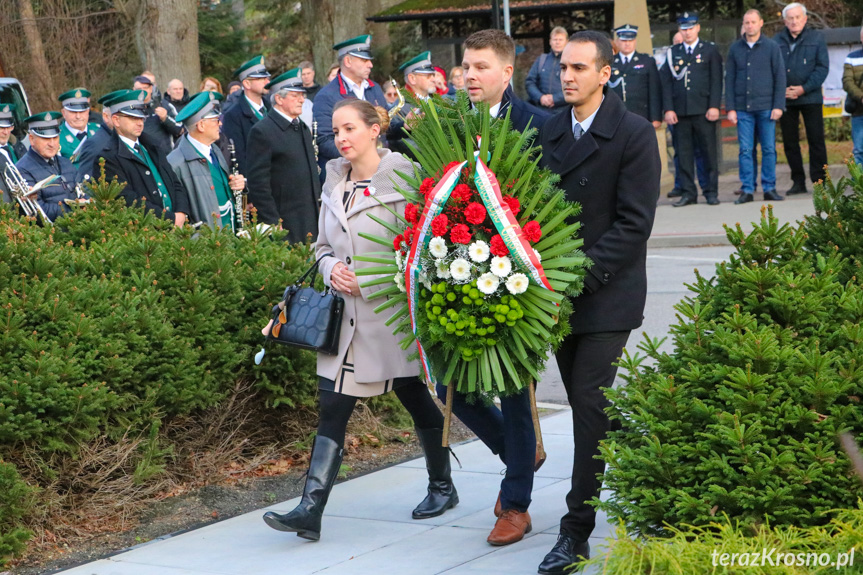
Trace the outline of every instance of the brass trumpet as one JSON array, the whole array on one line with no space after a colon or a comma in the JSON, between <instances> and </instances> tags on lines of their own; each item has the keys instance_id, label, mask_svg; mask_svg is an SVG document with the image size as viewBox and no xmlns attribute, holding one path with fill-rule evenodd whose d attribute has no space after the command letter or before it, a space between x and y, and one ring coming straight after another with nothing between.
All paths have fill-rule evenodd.
<instances>
[{"instance_id":1,"label":"brass trumpet","mask_svg":"<svg viewBox=\"0 0 863 575\"><path fill-rule=\"evenodd\" d=\"M396 114L398 114L404 106L406 102L404 97L398 85L397 81L390 77L389 80L391 82L397 93L398 99L395 105L388 110L388 114L391 120Z\"/></svg>"},{"instance_id":2,"label":"brass trumpet","mask_svg":"<svg viewBox=\"0 0 863 575\"><path fill-rule=\"evenodd\" d=\"M11 195L15 198L26 216L39 219L46 225L51 225L53 224L37 201L29 196L31 193L29 186L19 171L13 164L9 163L6 167L4 173L4 179Z\"/></svg>"}]
</instances>

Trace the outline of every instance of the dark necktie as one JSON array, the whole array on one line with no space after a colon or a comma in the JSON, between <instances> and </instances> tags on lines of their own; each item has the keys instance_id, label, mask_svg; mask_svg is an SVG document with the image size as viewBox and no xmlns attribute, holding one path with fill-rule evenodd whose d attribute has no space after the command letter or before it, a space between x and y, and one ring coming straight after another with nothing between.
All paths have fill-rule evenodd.
<instances>
[{"instance_id":1,"label":"dark necktie","mask_svg":"<svg viewBox=\"0 0 863 575\"><path fill-rule=\"evenodd\" d=\"M217 157L213 148L211 148L210 151L210 159L213 165L218 167L220 165L218 161Z\"/></svg>"},{"instance_id":2,"label":"dark necktie","mask_svg":"<svg viewBox=\"0 0 863 575\"><path fill-rule=\"evenodd\" d=\"M691 46L687 46L687 53L688 55L692 55L693 49Z\"/></svg>"},{"instance_id":3,"label":"dark necktie","mask_svg":"<svg viewBox=\"0 0 863 575\"><path fill-rule=\"evenodd\" d=\"M577 141L581 138L584 133L584 131L579 123L576 123L574 127L573 128L573 134L575 141Z\"/></svg>"},{"instance_id":4,"label":"dark necktie","mask_svg":"<svg viewBox=\"0 0 863 575\"><path fill-rule=\"evenodd\" d=\"M291 122L292 127L294 131L299 131L300 128L299 124L299 120L298 118L294 118Z\"/></svg>"},{"instance_id":5,"label":"dark necktie","mask_svg":"<svg viewBox=\"0 0 863 575\"><path fill-rule=\"evenodd\" d=\"M142 151L140 146L138 142L136 142L133 147L136 154L143 157Z\"/></svg>"},{"instance_id":6,"label":"dark necktie","mask_svg":"<svg viewBox=\"0 0 863 575\"><path fill-rule=\"evenodd\" d=\"M86 133L83 131L79 132L78 132L75 137L80 141L83 141L86 136Z\"/></svg>"}]
</instances>

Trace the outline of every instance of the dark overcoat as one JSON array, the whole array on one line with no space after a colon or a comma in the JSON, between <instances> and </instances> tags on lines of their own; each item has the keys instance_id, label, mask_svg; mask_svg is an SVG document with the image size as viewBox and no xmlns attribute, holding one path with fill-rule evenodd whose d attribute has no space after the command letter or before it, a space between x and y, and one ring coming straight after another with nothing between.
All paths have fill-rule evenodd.
<instances>
[{"instance_id":1,"label":"dark overcoat","mask_svg":"<svg viewBox=\"0 0 863 575\"><path fill-rule=\"evenodd\" d=\"M97 161L100 153L108 143L111 137L113 130L105 125L103 121L100 128L92 137L88 137L81 147L78 157L78 170L76 178L76 182L80 183L85 180L87 176L98 179L100 175L100 169Z\"/></svg>"},{"instance_id":2,"label":"dark overcoat","mask_svg":"<svg viewBox=\"0 0 863 575\"><path fill-rule=\"evenodd\" d=\"M238 168L239 172L244 175L248 174L247 147L248 137L253 126L259 121L247 100L242 93L233 105L222 114L222 134L225 138L223 151L228 147L229 140L233 140ZM263 102L266 109L270 111L269 98L265 96Z\"/></svg>"},{"instance_id":3,"label":"dark overcoat","mask_svg":"<svg viewBox=\"0 0 863 575\"><path fill-rule=\"evenodd\" d=\"M294 125L278 112L274 110L251 129L248 142L248 173L249 201L256 207L259 222L276 225L281 218L283 227L288 230L288 240L293 243L306 241L306 235L311 234L313 241L317 236L317 228L321 187L314 155L310 130L301 120Z\"/></svg>"},{"instance_id":4,"label":"dark overcoat","mask_svg":"<svg viewBox=\"0 0 863 575\"><path fill-rule=\"evenodd\" d=\"M581 203L583 250L593 263L586 275L584 292L573 300L574 312L570 319L574 334L580 334L631 330L641 326L647 291L646 266L646 250L654 219L660 184L660 159L655 130L647 120L627 110L619 98L606 87L604 100L587 132L577 141L573 137L571 108L563 110L548 121L540 132L542 155L541 164L561 176L560 187L565 191L567 200Z\"/></svg>"},{"instance_id":5,"label":"dark overcoat","mask_svg":"<svg viewBox=\"0 0 863 575\"><path fill-rule=\"evenodd\" d=\"M145 209L154 211L161 217L173 221L176 213L190 214L189 199L185 188L174 172L161 148L150 140L145 132L140 137L138 142L146 148L159 173L172 199L172 210L166 210L155 179L146 163L135 155L120 139L115 130L97 158L105 157L105 178L110 181L115 175L119 181L127 183L120 195L130 205L137 201L143 200Z\"/></svg>"},{"instance_id":6,"label":"dark overcoat","mask_svg":"<svg viewBox=\"0 0 863 575\"><path fill-rule=\"evenodd\" d=\"M612 67L612 76L610 82L616 83L614 91L624 101L626 108L650 121L662 121L662 88L656 63L653 57L647 54L635 52L625 65L620 54L615 55Z\"/></svg>"},{"instance_id":7,"label":"dark overcoat","mask_svg":"<svg viewBox=\"0 0 863 575\"><path fill-rule=\"evenodd\" d=\"M220 207L214 186L209 161L201 156L196 149L188 140L188 134L180 138L176 147L167 157L168 161L173 169L175 174L183 184L189 197L190 208L189 217L192 224L202 222L213 228L221 224ZM210 149L215 155L220 167L227 179L230 174L228 164L217 145L211 144Z\"/></svg>"}]
</instances>

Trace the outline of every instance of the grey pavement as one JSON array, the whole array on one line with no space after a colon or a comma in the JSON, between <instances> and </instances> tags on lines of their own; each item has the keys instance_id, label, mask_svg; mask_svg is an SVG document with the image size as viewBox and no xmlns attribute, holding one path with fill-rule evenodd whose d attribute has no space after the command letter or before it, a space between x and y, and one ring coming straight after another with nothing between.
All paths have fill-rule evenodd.
<instances>
[{"instance_id":1,"label":"grey pavement","mask_svg":"<svg viewBox=\"0 0 863 575\"><path fill-rule=\"evenodd\" d=\"M311 542L268 528L260 518L266 510L288 511L298 503L295 499L185 533L164 537L105 559L63 572L69 575L158 575L377 574L531 574L555 542L573 463L571 415L556 364L552 358L537 390L538 401L557 410L541 420L548 460L536 476L531 513L534 529L523 541L503 548L490 547L485 540L494 523L492 509L501 479L502 463L477 440L454 446L464 468L454 470L454 479L460 495L460 505L437 519L412 521L409 513L424 495L427 479L423 459L417 459L338 484L333 491L324 518L321 542ZM698 205L674 209L665 197L661 198L648 251L648 296L643 327L632 334L627 347L632 354L645 333L653 337L664 337L670 324L676 321L673 306L688 294L685 283L693 281L695 268L710 276L716 263L725 260L731 251L721 225L740 223L746 230L761 217L762 201L736 206L732 204L737 174L724 174L720 181L721 206ZM811 193L774 204L774 212L782 222L793 222L813 213ZM590 544L595 550L610 533L610 526L601 514ZM777 167L780 192L791 186L786 165ZM833 166L830 172L836 179L848 171L842 166Z\"/></svg>"}]
</instances>

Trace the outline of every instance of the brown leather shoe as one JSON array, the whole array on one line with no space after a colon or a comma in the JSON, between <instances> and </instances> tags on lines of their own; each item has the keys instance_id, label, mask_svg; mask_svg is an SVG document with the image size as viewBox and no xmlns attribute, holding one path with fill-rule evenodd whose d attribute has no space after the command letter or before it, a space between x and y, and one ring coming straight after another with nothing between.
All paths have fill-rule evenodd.
<instances>
[{"instance_id":1,"label":"brown leather shoe","mask_svg":"<svg viewBox=\"0 0 863 575\"><path fill-rule=\"evenodd\" d=\"M496 503L494 507L494 513L495 517L500 517L502 511L501 498L501 493L499 490L499 492Z\"/></svg>"},{"instance_id":2,"label":"brown leather shoe","mask_svg":"<svg viewBox=\"0 0 863 575\"><path fill-rule=\"evenodd\" d=\"M511 544L519 541L523 539L524 535L530 532L532 528L530 516L528 512L519 512L513 509L508 509L502 511L487 540L488 543L494 546L501 546Z\"/></svg>"}]
</instances>

